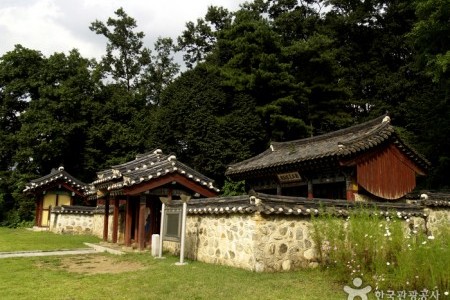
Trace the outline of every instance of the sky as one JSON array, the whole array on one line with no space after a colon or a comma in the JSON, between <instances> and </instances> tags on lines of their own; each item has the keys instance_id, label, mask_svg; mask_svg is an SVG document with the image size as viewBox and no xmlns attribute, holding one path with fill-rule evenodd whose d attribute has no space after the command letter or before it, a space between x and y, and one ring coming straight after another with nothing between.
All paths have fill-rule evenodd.
<instances>
[{"instance_id":1,"label":"sky","mask_svg":"<svg viewBox=\"0 0 450 300\"><path fill-rule=\"evenodd\" d=\"M62 52L67 53L74 48L78 49L83 57L100 59L105 52L107 40L104 36L96 34L88 29L92 21L99 20L105 23L109 17L116 17L114 13L121 6L127 14L137 21L137 31L143 31L145 35L144 46L153 49L153 44L158 37L170 37L174 39L181 34L185 27L186 22L195 20L204 17L209 5L222 6L232 11L237 9L243 0L104 0L0 0L0 56L14 49L14 45L19 44L27 48L39 51L47 57L56 52Z\"/></svg>"}]
</instances>

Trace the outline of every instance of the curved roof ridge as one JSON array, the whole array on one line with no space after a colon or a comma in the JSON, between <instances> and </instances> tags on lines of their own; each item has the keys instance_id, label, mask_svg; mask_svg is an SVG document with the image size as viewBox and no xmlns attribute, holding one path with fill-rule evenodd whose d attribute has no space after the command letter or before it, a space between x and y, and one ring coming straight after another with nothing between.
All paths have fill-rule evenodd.
<instances>
[{"instance_id":1,"label":"curved roof ridge","mask_svg":"<svg viewBox=\"0 0 450 300\"><path fill-rule=\"evenodd\" d=\"M88 191L88 184L81 181L67 172L62 166L57 169L52 169L50 173L41 177L32 180L26 184L24 191L34 190L39 187L45 186L53 182L60 180L60 179L74 186L77 190L82 191Z\"/></svg>"},{"instance_id":2,"label":"curved roof ridge","mask_svg":"<svg viewBox=\"0 0 450 300\"><path fill-rule=\"evenodd\" d=\"M63 169L59 168L60 169L52 169L51 173L48 174L38 178L34 179L29 182L34 183L35 183L43 181L47 179L55 178L60 175L62 175L70 179L75 182L75 183L83 186L87 186L87 184L81 181L73 176Z\"/></svg>"},{"instance_id":3,"label":"curved roof ridge","mask_svg":"<svg viewBox=\"0 0 450 300\"><path fill-rule=\"evenodd\" d=\"M426 167L427 161L422 157L411 147L403 142L390 122L390 118L386 114L369 121L333 132L318 136L304 139L285 142L274 143L267 149L263 152L246 160L229 165L225 174L236 179L243 178L245 174L252 172L260 172L263 170L274 170L281 167L293 165L310 165L309 162L314 161L333 158L356 156L363 152L390 141L399 145L401 149L417 166Z\"/></svg>"},{"instance_id":4,"label":"curved roof ridge","mask_svg":"<svg viewBox=\"0 0 450 300\"><path fill-rule=\"evenodd\" d=\"M257 155L249 158L242 161L238 162L228 165L228 168L232 168L234 166L240 165L246 163L256 160L257 160L262 157L266 155L268 151L269 153L272 152L273 152L270 147L269 148Z\"/></svg>"},{"instance_id":5,"label":"curved roof ridge","mask_svg":"<svg viewBox=\"0 0 450 300\"><path fill-rule=\"evenodd\" d=\"M370 130L365 133L365 135L355 137L355 138L345 141L341 142L343 145L347 145L364 140L365 139L373 133L382 131L384 129L389 129L390 134L395 132L394 127L389 123L391 122L381 122L379 125L379 126L371 128Z\"/></svg>"},{"instance_id":6,"label":"curved roof ridge","mask_svg":"<svg viewBox=\"0 0 450 300\"><path fill-rule=\"evenodd\" d=\"M239 169L244 172L255 168L256 167L241 168L241 167L262 159L266 156L269 156L279 150L285 149L289 147L305 145L317 142L325 141L342 136L348 135L353 132L359 132L367 128L376 127L372 130L374 131L382 127L389 126L390 122L382 122L387 117L387 113L381 116L366 122L332 132L317 136L303 139L283 142L273 142L268 149L257 155L236 163L230 164L225 174L232 174L239 171ZM276 163L270 161L267 166L275 164L277 165L286 163L285 161ZM334 149L328 149L326 153L333 153ZM264 165L260 165L256 168L264 168ZM297 151L294 147L293 152Z\"/></svg>"},{"instance_id":7,"label":"curved roof ridge","mask_svg":"<svg viewBox=\"0 0 450 300\"><path fill-rule=\"evenodd\" d=\"M406 142L403 140L399 138L397 138L396 141L396 143L401 144L400 150L406 154L411 158L412 158L416 161L420 160L419 161L418 163L427 168L431 166L431 164L422 154L417 151ZM408 155L409 150L413 155L415 157L411 157L411 155Z\"/></svg>"},{"instance_id":8,"label":"curved roof ridge","mask_svg":"<svg viewBox=\"0 0 450 300\"><path fill-rule=\"evenodd\" d=\"M273 146L277 145L281 145L281 146L285 145L294 144L303 144L328 139L333 137L337 137L347 133L350 133L354 131L358 131L366 128L370 128L377 124L381 125L390 124L390 122L383 122L383 119L388 115L386 114L371 120L348 127L334 131L319 135L306 138L289 141L281 142L272 142ZM274 151L278 150L274 146ZM378 128L373 128L373 131L377 129Z\"/></svg>"}]
</instances>

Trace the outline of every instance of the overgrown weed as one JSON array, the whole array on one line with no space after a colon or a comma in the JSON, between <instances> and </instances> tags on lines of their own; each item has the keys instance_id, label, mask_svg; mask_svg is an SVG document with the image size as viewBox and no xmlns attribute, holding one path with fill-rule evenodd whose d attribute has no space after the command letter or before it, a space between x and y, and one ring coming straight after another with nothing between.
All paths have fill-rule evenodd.
<instances>
[{"instance_id":1,"label":"overgrown weed","mask_svg":"<svg viewBox=\"0 0 450 300\"><path fill-rule=\"evenodd\" d=\"M370 284L376 289L414 290L431 289L449 290L449 283L450 255L449 251L450 231L448 226L443 226L432 236L407 217L395 212L383 212L362 207L351 211L346 219L339 218L324 210L320 215L312 219L314 231L313 236L317 253L321 266L336 273L337 277L344 282L349 282L358 276L366 283Z\"/></svg>"}]
</instances>

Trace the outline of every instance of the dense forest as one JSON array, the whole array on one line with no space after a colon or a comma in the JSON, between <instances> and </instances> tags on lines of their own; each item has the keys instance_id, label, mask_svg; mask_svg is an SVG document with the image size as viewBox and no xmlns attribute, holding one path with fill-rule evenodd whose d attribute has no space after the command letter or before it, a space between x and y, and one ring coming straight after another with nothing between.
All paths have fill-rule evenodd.
<instances>
[{"instance_id":1,"label":"dense forest","mask_svg":"<svg viewBox=\"0 0 450 300\"><path fill-rule=\"evenodd\" d=\"M91 23L90 30L107 41L105 53L100 61L82 57L76 48L69 53L55 53L46 58L37 50L17 46L0 57L0 225L14 225L33 218L34 203L22 194L26 181L49 173L52 169L63 165L69 173L86 182L91 182L98 171L134 158L136 154L158 148L175 153L178 159L217 181L220 186L225 182L224 172L228 164L248 158L266 149L271 141L284 141L318 135L368 120L388 112L403 138L428 159L432 165L431 173L420 184L420 188L435 189L450 189L450 0L255 0L244 4L236 11L210 6L204 17L188 23L177 39L159 38L151 50L143 44L144 33L139 31L135 20L120 8L107 20L96 20ZM181 67L174 59L175 52L182 53L185 66Z\"/></svg>"}]
</instances>

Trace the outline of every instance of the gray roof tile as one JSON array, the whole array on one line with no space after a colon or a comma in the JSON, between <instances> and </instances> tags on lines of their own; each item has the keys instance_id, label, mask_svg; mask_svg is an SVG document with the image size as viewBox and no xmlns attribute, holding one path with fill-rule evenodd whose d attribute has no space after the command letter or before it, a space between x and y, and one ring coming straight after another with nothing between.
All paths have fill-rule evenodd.
<instances>
[{"instance_id":1,"label":"gray roof tile","mask_svg":"<svg viewBox=\"0 0 450 300\"><path fill-rule=\"evenodd\" d=\"M219 189L215 187L213 180L205 176L186 165L178 161L174 155L170 155L163 154L161 150L157 149L155 151L137 155L136 159L119 165L114 166L110 169L102 171L97 173L97 179L92 184L98 188L105 188L110 191L118 191L124 187L128 187L155 179L171 173L177 173L208 188L218 193Z\"/></svg>"},{"instance_id":2,"label":"gray roof tile","mask_svg":"<svg viewBox=\"0 0 450 300\"><path fill-rule=\"evenodd\" d=\"M393 141L406 154L419 165L426 169L429 163L410 147L403 142L396 133L394 128L390 123L389 117L385 115L368 122L319 136L303 139L285 142L274 142L267 150L260 154L249 159L234 164L230 164L225 174L231 177L239 177L257 171L265 171L291 165L305 164L319 161L325 159L334 159L352 157L388 141Z\"/></svg>"},{"instance_id":3,"label":"gray roof tile","mask_svg":"<svg viewBox=\"0 0 450 300\"><path fill-rule=\"evenodd\" d=\"M89 186L71 175L65 171L63 167L59 167L58 169L52 169L51 173L36 179L30 181L25 187L24 192L28 192L32 193L38 190L46 189L46 188L55 184L59 182L63 182L71 186L81 194L85 194L89 190Z\"/></svg>"}]
</instances>

